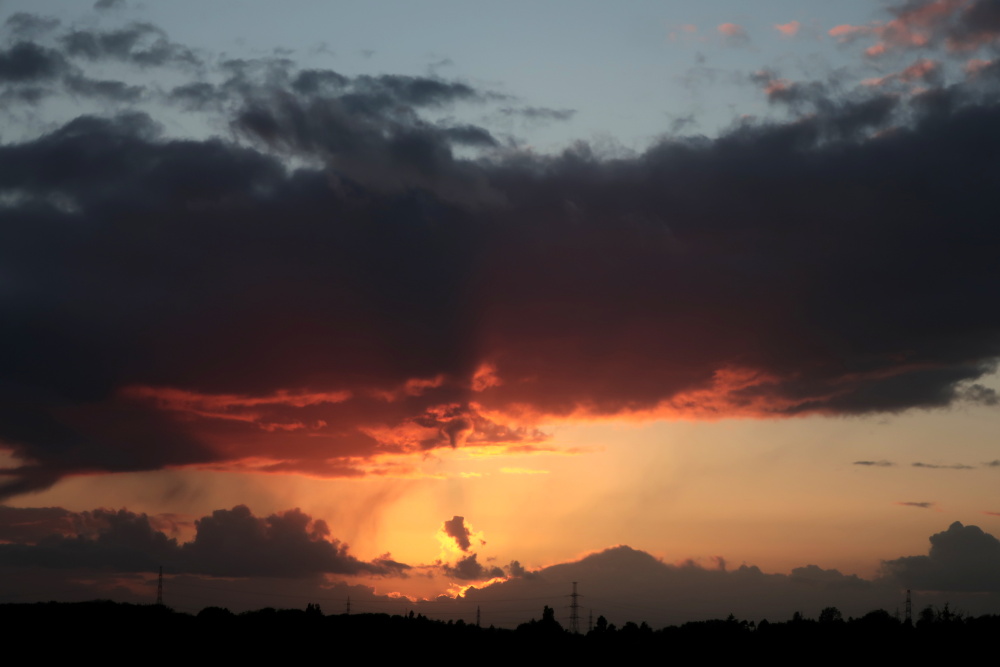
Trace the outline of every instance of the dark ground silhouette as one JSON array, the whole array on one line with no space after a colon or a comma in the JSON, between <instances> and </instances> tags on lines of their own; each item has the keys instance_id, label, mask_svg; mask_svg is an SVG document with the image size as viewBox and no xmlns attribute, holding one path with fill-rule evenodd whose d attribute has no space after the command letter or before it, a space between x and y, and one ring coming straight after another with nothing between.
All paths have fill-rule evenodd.
<instances>
[{"instance_id":1,"label":"dark ground silhouette","mask_svg":"<svg viewBox=\"0 0 1000 667\"><path fill-rule=\"evenodd\" d=\"M236 614L219 607L207 607L196 615L176 612L165 606L96 601L81 603L0 604L0 623L11 646L18 644L48 656L115 655L177 660L288 659L326 656L330 660L396 657L403 659L421 655L490 656L490 663L499 660L551 659L612 660L627 656L657 656L658 660L689 658L716 660L766 658L770 663L803 662L829 664L848 660L955 659L992 650L1000 633L1000 615L969 617L948 609L926 608L909 624L881 609L847 620L834 608L825 608L814 621L796 613L791 621L777 622L728 619L692 622L656 630L644 623L627 622L619 628L599 617L591 632L575 635L563 628L546 605L541 620L531 619L514 629L482 628L465 622L432 620L413 612L406 616L382 614L325 615L318 605L309 604L305 610L268 608Z\"/></svg>"}]
</instances>

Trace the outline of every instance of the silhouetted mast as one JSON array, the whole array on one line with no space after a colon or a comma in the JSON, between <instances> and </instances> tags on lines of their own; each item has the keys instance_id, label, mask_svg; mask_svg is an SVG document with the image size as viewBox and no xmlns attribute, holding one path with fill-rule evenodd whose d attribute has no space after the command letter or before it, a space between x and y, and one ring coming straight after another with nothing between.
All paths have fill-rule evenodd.
<instances>
[{"instance_id":1,"label":"silhouetted mast","mask_svg":"<svg viewBox=\"0 0 1000 667\"><path fill-rule=\"evenodd\" d=\"M573 590L571 594L571 603L570 607L571 611L570 618L570 630L575 634L579 634L579 608L577 588L577 582L572 582Z\"/></svg>"},{"instance_id":2,"label":"silhouetted mast","mask_svg":"<svg viewBox=\"0 0 1000 667\"><path fill-rule=\"evenodd\" d=\"M350 596L347 597L346 608L346 614L350 616L351 610L351 603Z\"/></svg>"},{"instance_id":3,"label":"silhouetted mast","mask_svg":"<svg viewBox=\"0 0 1000 667\"><path fill-rule=\"evenodd\" d=\"M476 624L477 627L481 627L481 619L480 606L477 605Z\"/></svg>"},{"instance_id":4,"label":"silhouetted mast","mask_svg":"<svg viewBox=\"0 0 1000 667\"><path fill-rule=\"evenodd\" d=\"M907 588L905 607L905 623L908 627L912 625L912 613L911 594L911 590Z\"/></svg>"},{"instance_id":5,"label":"silhouetted mast","mask_svg":"<svg viewBox=\"0 0 1000 667\"><path fill-rule=\"evenodd\" d=\"M158 581L156 605L163 606L163 586L162 566L159 567Z\"/></svg>"}]
</instances>

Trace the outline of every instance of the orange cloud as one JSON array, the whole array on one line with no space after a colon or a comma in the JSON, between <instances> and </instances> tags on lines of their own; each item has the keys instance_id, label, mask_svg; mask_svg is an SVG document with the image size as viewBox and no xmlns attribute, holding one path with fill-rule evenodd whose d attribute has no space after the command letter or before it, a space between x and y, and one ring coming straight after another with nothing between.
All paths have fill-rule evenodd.
<instances>
[{"instance_id":1,"label":"orange cloud","mask_svg":"<svg viewBox=\"0 0 1000 667\"><path fill-rule=\"evenodd\" d=\"M783 35L789 37L797 35L801 26L800 21L794 20L785 24L777 24L773 27Z\"/></svg>"},{"instance_id":2,"label":"orange cloud","mask_svg":"<svg viewBox=\"0 0 1000 667\"><path fill-rule=\"evenodd\" d=\"M733 23L723 23L718 26L717 30L719 33L728 37L745 37L746 35L745 29L740 25Z\"/></svg>"},{"instance_id":3,"label":"orange cloud","mask_svg":"<svg viewBox=\"0 0 1000 667\"><path fill-rule=\"evenodd\" d=\"M996 26L995 8L982 0L934 0L929 2L911 3L893 11L896 17L887 22L875 21L865 26L839 25L827 33L842 43L851 42L859 37L871 35L877 38L877 43L867 48L864 53L870 57L878 57L894 49L924 48L943 43L949 51L969 51L995 41L1000 35L1000 30Z\"/></svg>"},{"instance_id":4,"label":"orange cloud","mask_svg":"<svg viewBox=\"0 0 1000 667\"><path fill-rule=\"evenodd\" d=\"M841 43L848 43L862 36L870 34L876 30L871 26L857 26L846 24L842 25L836 26L828 31L829 35Z\"/></svg>"},{"instance_id":5,"label":"orange cloud","mask_svg":"<svg viewBox=\"0 0 1000 667\"><path fill-rule=\"evenodd\" d=\"M895 81L910 83L921 80L925 81L931 79L939 70L939 64L935 61L927 59L921 59L903 70L899 72L881 77L871 78L861 81L862 85L875 87L882 86ZM917 90L912 91L916 94Z\"/></svg>"},{"instance_id":6,"label":"orange cloud","mask_svg":"<svg viewBox=\"0 0 1000 667\"><path fill-rule=\"evenodd\" d=\"M977 58L975 59L971 59L964 64L963 69L968 75L973 75L977 74L985 68L996 63L996 60L986 60Z\"/></svg>"},{"instance_id":7,"label":"orange cloud","mask_svg":"<svg viewBox=\"0 0 1000 667\"><path fill-rule=\"evenodd\" d=\"M898 74L901 81L912 81L922 79L926 79L937 71L939 67L938 63L932 60L926 59L921 59Z\"/></svg>"}]
</instances>

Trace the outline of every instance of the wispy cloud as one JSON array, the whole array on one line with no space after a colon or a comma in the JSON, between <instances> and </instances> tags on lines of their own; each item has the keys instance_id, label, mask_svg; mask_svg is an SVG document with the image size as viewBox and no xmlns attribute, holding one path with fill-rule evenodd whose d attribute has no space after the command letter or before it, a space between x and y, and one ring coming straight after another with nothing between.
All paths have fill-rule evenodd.
<instances>
[{"instance_id":1,"label":"wispy cloud","mask_svg":"<svg viewBox=\"0 0 1000 667\"><path fill-rule=\"evenodd\" d=\"M744 27L735 23L724 23L719 25L716 29L719 34L723 36L725 43L734 46L746 46L749 42L749 37Z\"/></svg>"},{"instance_id":2,"label":"wispy cloud","mask_svg":"<svg viewBox=\"0 0 1000 667\"><path fill-rule=\"evenodd\" d=\"M976 466L974 466L963 464L936 464L920 462L915 462L910 465L917 468L934 469L965 470L975 469Z\"/></svg>"},{"instance_id":3,"label":"wispy cloud","mask_svg":"<svg viewBox=\"0 0 1000 667\"><path fill-rule=\"evenodd\" d=\"M785 24L777 24L772 27L786 37L791 37L797 35L801 27L801 23L797 19Z\"/></svg>"}]
</instances>

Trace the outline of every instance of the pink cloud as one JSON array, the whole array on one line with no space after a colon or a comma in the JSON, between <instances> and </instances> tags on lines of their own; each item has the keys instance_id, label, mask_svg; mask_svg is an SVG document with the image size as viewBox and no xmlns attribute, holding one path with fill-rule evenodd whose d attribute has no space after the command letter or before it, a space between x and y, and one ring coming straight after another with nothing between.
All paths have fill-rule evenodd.
<instances>
[{"instance_id":1,"label":"pink cloud","mask_svg":"<svg viewBox=\"0 0 1000 667\"><path fill-rule=\"evenodd\" d=\"M798 33L801 26L799 21L794 20L785 24L778 24L774 25L774 28L785 36L789 37L794 36Z\"/></svg>"},{"instance_id":2,"label":"pink cloud","mask_svg":"<svg viewBox=\"0 0 1000 667\"><path fill-rule=\"evenodd\" d=\"M919 80L925 80L938 70L938 63L932 60L926 59L921 59L912 65L904 69L898 76L900 80L909 82Z\"/></svg>"},{"instance_id":3,"label":"pink cloud","mask_svg":"<svg viewBox=\"0 0 1000 667\"><path fill-rule=\"evenodd\" d=\"M864 52L866 56L871 57L877 57L883 55L887 51L887 47L885 42L879 42L879 43L868 48Z\"/></svg>"},{"instance_id":4,"label":"pink cloud","mask_svg":"<svg viewBox=\"0 0 1000 667\"><path fill-rule=\"evenodd\" d=\"M871 26L856 26L845 24L829 29L828 34L840 43L849 43L860 37L870 34L876 29Z\"/></svg>"},{"instance_id":5,"label":"pink cloud","mask_svg":"<svg viewBox=\"0 0 1000 667\"><path fill-rule=\"evenodd\" d=\"M997 61L974 58L967 61L963 67L964 70L967 74L972 75L976 74L985 68Z\"/></svg>"},{"instance_id":6,"label":"pink cloud","mask_svg":"<svg viewBox=\"0 0 1000 667\"><path fill-rule=\"evenodd\" d=\"M863 36L874 36L878 42L864 51L868 57L878 57L894 49L906 49L923 48L944 44L950 52L970 51L995 41L1000 35L996 19L997 11L987 0L931 0L919 3L913 3L891 10L895 17L887 22L876 21L863 26L839 25L827 32L841 43L849 43Z\"/></svg>"},{"instance_id":7,"label":"pink cloud","mask_svg":"<svg viewBox=\"0 0 1000 667\"><path fill-rule=\"evenodd\" d=\"M733 23L723 23L716 28L718 32L728 37L745 37L746 35L745 29L740 25Z\"/></svg>"}]
</instances>

